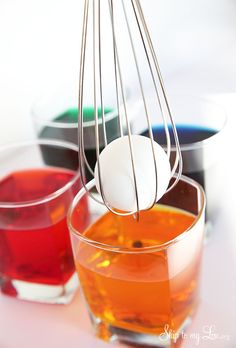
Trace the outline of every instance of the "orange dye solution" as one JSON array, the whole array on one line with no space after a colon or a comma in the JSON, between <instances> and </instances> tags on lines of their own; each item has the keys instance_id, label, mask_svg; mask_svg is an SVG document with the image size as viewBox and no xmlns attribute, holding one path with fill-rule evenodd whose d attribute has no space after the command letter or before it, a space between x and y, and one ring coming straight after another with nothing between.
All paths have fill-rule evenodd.
<instances>
[{"instance_id":1,"label":"orange dye solution","mask_svg":"<svg viewBox=\"0 0 236 348\"><path fill-rule=\"evenodd\" d=\"M93 318L102 323L103 329L99 331L99 336L104 339L109 339L109 327L115 327L140 333L157 334L165 333L166 329L175 331L179 330L185 319L193 314L198 301L198 281L201 252L201 237L197 239L194 256L189 255L185 261L185 254L178 251L178 257L175 252L177 246L183 241L172 243L166 248L160 246L176 238L193 224L195 216L182 210L162 205L158 205L149 211L141 212L140 221L136 222L132 216L126 217L118 217L109 212L99 219L84 232L84 236L92 240L118 248L107 249L83 242L80 242L76 251L76 265L84 295L88 304L90 312ZM201 233L195 229L189 233Z\"/></svg>"}]
</instances>

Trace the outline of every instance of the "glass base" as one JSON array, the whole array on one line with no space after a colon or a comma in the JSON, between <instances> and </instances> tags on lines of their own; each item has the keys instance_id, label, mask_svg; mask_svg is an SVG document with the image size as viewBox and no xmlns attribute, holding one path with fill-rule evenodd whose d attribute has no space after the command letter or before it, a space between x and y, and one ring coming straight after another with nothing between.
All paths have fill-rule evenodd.
<instances>
[{"instance_id":1,"label":"glass base","mask_svg":"<svg viewBox=\"0 0 236 348\"><path fill-rule=\"evenodd\" d=\"M112 325L105 323L101 320L91 315L91 319L96 331L96 336L104 340L111 342L117 341L121 343L126 343L132 346L141 347L171 348L175 348L179 347L183 337L183 333L192 321L192 317L187 317L181 326L178 331L172 332L171 330L165 329L161 335L146 334L132 331L116 327Z\"/></svg>"},{"instance_id":2,"label":"glass base","mask_svg":"<svg viewBox=\"0 0 236 348\"><path fill-rule=\"evenodd\" d=\"M66 304L70 303L78 287L78 278L75 272L68 281L68 282L62 285L49 285L37 283L32 283L24 281L18 280L11 280L11 284L15 291L15 295L11 295L19 299L39 302L43 303L58 304ZM3 293L8 294L3 291Z\"/></svg>"}]
</instances>

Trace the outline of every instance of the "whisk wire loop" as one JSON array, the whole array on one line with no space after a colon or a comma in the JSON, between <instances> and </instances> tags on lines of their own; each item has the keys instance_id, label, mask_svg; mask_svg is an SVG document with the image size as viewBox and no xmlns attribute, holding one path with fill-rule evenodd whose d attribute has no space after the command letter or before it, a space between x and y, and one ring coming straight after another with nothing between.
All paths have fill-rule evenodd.
<instances>
[{"instance_id":1,"label":"whisk wire loop","mask_svg":"<svg viewBox=\"0 0 236 348\"><path fill-rule=\"evenodd\" d=\"M94 130L99 188L101 199L89 191L86 186L85 168L94 176L94 171L89 164L85 154L84 137L84 128L85 124L84 119L83 108L85 69L86 54L88 37L88 21L90 5L90 0L84 0L84 8L81 49L80 66L78 112L78 133L79 155L79 166L81 174L82 183L91 197L97 202L105 205L109 211L115 214L124 216L134 215L138 221L140 213L139 194L136 170L136 164L132 138L132 134L128 112L121 66L118 48L115 18L115 5L113 0L107 0L109 16L111 25L112 49L114 76L114 80L118 119L118 125L120 137L124 137L124 128L128 139L129 147L134 189L136 201L136 208L134 211L124 212L117 211L109 205L104 193L102 179L102 170L100 162L101 138L102 135L104 148L108 145L103 93L103 73L102 62L103 58L101 20L104 17L101 9L101 0L92 0L92 48L93 52L92 56L94 123ZM172 115L158 61L144 15L141 5L140 0L130 0L130 5L138 30L139 36L147 62L158 105L163 122L166 136L167 147L166 150L168 158L170 161L171 147L170 132L168 123L170 123L174 139L175 153L175 158L173 166L171 169L171 176L173 176L178 168L174 181L167 190L168 191L174 187L180 178L182 171L182 159L176 127ZM143 105L146 119L155 172L155 191L152 203L147 209L151 208L156 204L158 191L158 171L154 143L154 139L151 120L146 99L144 85L140 69L138 56L136 50L127 12L124 0L120 0L133 58ZM100 105L100 114L98 110ZM101 127L101 133L98 131Z\"/></svg>"},{"instance_id":2,"label":"whisk wire loop","mask_svg":"<svg viewBox=\"0 0 236 348\"><path fill-rule=\"evenodd\" d=\"M145 44L143 39L144 48L146 53L146 48L149 47L150 49L155 68L159 80L162 93L167 110L168 117L171 123L173 133L176 149L175 155L175 159L171 174L173 176L178 166L177 175L172 185L168 188L167 192L171 190L178 182L180 178L182 171L183 167L181 151L177 132L170 108L164 84L157 57L151 38L146 22L140 2L140 0L135 0L131 0L135 12L134 1L135 1L145 33L147 40L148 44L147 46ZM167 152L169 158L170 156L170 151L171 147L169 131L165 116L164 118L164 123L167 141ZM155 82L154 83L157 96L159 95ZM136 16L137 23L140 29L140 24ZM162 107L160 107L162 115L163 115ZM155 80L152 74L153 82ZM158 96L159 104L160 103L160 99ZM152 69L150 67L151 73L152 73Z\"/></svg>"}]
</instances>

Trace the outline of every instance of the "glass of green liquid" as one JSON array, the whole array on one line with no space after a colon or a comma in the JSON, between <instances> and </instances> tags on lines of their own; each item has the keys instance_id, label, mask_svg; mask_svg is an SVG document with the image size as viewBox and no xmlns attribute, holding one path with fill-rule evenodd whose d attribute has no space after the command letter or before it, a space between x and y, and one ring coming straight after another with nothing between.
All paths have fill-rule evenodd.
<instances>
[{"instance_id":1,"label":"glass of green liquid","mask_svg":"<svg viewBox=\"0 0 236 348\"><path fill-rule=\"evenodd\" d=\"M78 144L78 99L75 88L74 93L70 93L71 88L65 88L57 92L39 99L33 106L31 111L38 138L49 139L54 139L66 141L71 143ZM85 153L88 163L93 171L96 161L96 155L94 117L93 99L86 98L90 101L85 100L83 109L84 131L84 139ZM106 125L107 140L110 142L118 137L120 134L118 119L118 115L116 105L112 98L106 98L104 102L104 109ZM104 146L104 140L102 126L102 115L101 108L98 107L99 126L100 152ZM53 153L44 153L44 159L47 161L57 160ZM88 182L92 177L89 171L87 169L86 176ZM65 162L67 162L67 156L65 156Z\"/></svg>"}]
</instances>

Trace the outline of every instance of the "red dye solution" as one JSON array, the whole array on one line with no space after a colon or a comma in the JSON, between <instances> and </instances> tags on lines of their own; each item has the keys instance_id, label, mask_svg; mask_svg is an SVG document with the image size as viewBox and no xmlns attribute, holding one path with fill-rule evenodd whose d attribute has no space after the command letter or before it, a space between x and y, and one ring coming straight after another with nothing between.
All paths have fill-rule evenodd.
<instances>
[{"instance_id":1,"label":"red dye solution","mask_svg":"<svg viewBox=\"0 0 236 348\"><path fill-rule=\"evenodd\" d=\"M65 284L74 272L74 266L69 234L67 226L66 217L69 206L75 195L81 187L80 178L75 176L75 172L58 168L46 167L47 168L17 171L0 180L0 287L3 292L9 295L18 296L11 280L20 280L28 282L45 284L50 285L58 285ZM81 219L87 220L87 202L85 199L82 204L82 210ZM3 203L13 203L8 207L3 207ZM66 184L68 185L67 189L63 190ZM69 184L73 179L73 185ZM62 190L57 196L58 190ZM22 206L18 205L22 202ZM24 205L26 202L28 206Z\"/></svg>"}]
</instances>

